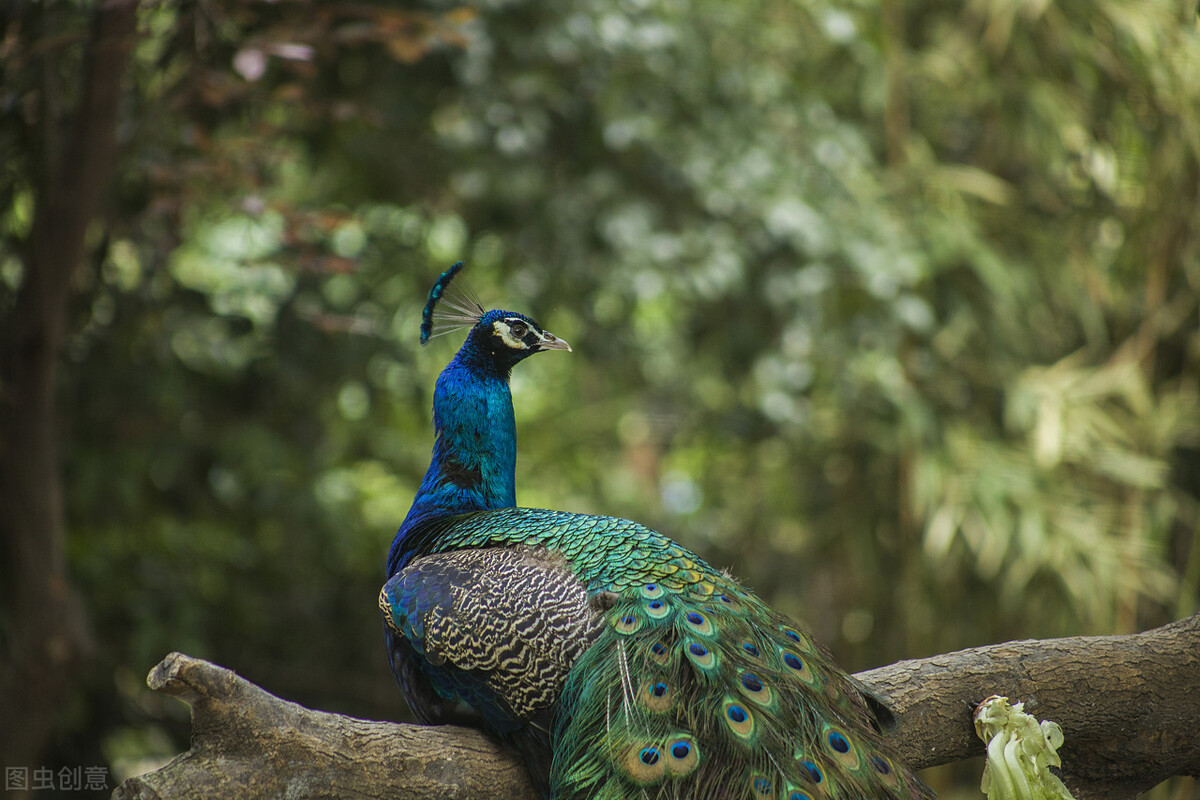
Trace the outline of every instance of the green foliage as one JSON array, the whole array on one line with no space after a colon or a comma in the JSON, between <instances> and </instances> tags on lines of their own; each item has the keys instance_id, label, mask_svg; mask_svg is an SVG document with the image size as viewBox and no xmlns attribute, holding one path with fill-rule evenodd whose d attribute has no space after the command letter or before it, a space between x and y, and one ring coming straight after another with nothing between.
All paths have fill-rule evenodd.
<instances>
[{"instance_id":1,"label":"green foliage","mask_svg":"<svg viewBox=\"0 0 1200 800\"><path fill-rule=\"evenodd\" d=\"M802 620L852 668L1009 638L1134 630L1195 610L1200 582L1200 415L1197 324L1200 274L1200 36L1181 5L1166 2L917 4L587 0L573 4L491 3L478 10L391 11L370 6L177 2L147 5L132 84L122 176L95 255L99 268L82 288L64 396L72 564L111 671L142 672L172 648L214 658L287 697L374 717L403 714L383 661L374 602L387 546L428 461L431 383L457 343L415 347L420 308L432 277L461 257L483 302L529 312L573 344L575 354L522 365L513 382L520 436L519 499L523 504L628 516L673 534ZM20 284L39 144L16 133L37 128L36 58L20 31L4 73L18 99L4 133L0 312ZM128 751L134 727L160 713L134 710L82 733ZM59 43L64 71L78 54Z\"/></svg>"}]
</instances>

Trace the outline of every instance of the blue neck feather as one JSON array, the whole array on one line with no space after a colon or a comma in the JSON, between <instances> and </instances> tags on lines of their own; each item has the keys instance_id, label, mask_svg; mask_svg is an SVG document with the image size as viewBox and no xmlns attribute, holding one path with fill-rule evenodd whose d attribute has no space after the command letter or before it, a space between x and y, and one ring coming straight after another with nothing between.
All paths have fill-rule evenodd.
<instances>
[{"instance_id":1,"label":"blue neck feather","mask_svg":"<svg viewBox=\"0 0 1200 800\"><path fill-rule=\"evenodd\" d=\"M405 541L409 533L428 521L445 515L515 506L516 431L507 365L499 364L479 347L473 346L472 336L438 378L434 395L434 422L436 438L432 460L410 509L394 540L388 560L388 575L394 574L411 555L405 552Z\"/></svg>"}]
</instances>

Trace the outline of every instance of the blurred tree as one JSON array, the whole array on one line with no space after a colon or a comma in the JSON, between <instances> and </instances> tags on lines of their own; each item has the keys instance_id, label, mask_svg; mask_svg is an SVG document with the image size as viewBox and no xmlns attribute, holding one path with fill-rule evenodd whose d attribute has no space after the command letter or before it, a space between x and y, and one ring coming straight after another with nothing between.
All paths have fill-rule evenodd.
<instances>
[{"instance_id":1,"label":"blurred tree","mask_svg":"<svg viewBox=\"0 0 1200 800\"><path fill-rule=\"evenodd\" d=\"M83 65L62 58L57 47L22 51L9 40L5 61L6 87L13 76L36 75L38 90L19 99L27 102L8 113L18 115L23 126L5 138L5 162L6 236L21 255L6 269L19 285L5 304L0 340L0 564L3 580L3 625L0 638L0 751L15 764L29 764L40 754L54 722L52 710L61 703L91 642L79 599L67 577L63 492L60 470L57 391L60 352L68 331L68 308L72 282L85 250L85 237L112 179L121 81L133 42L138 3L129 0L105 4L86 29L54 31L55 10L37 15L32 31L8 31L49 41L51 35L77 37L83 41Z\"/></svg>"}]
</instances>

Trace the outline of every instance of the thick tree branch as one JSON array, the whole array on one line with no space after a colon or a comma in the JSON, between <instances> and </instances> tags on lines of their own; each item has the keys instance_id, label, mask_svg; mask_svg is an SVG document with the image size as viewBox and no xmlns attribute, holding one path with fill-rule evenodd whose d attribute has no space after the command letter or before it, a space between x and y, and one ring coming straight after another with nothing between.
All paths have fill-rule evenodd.
<instances>
[{"instance_id":1,"label":"thick tree branch","mask_svg":"<svg viewBox=\"0 0 1200 800\"><path fill-rule=\"evenodd\" d=\"M1062 752L1064 778L1079 800L1130 798L1173 774L1200 775L1200 619L1199 615L1139 635L1014 642L900 663L856 675L862 682L892 700L900 725L891 735L902 756L913 766L926 767L983 754L970 725L974 705L993 693L1024 701L1029 712L1061 723L1067 742ZM177 697L192 706L194 729L192 749L158 771L125 781L112 797L135 798L355 797L456 798L531 800L535 797L518 762L484 735L464 728L437 728L361 720L306 709L273 696L221 667L173 653L149 673L150 688Z\"/></svg>"},{"instance_id":2,"label":"thick tree branch","mask_svg":"<svg viewBox=\"0 0 1200 800\"><path fill-rule=\"evenodd\" d=\"M150 672L147 682L153 690L179 698L191 706L193 721L192 748L158 771L125 781L113 794L114 798L321 798L487 798L491 800L532 800L535 796L521 763L482 733L457 726L434 727L362 720L313 710L277 698L226 669L173 652Z\"/></svg>"},{"instance_id":3,"label":"thick tree branch","mask_svg":"<svg viewBox=\"0 0 1200 800\"><path fill-rule=\"evenodd\" d=\"M1024 702L1027 713L1060 723L1067 741L1063 749L1064 779L1078 798L1131 798L1173 775L1200 775L1200 614L1136 635L1020 641L965 650L955 653L902 662L856 675L891 701L901 723L894 737L903 758L918 769L983 754L970 722L974 705L994 693Z\"/></svg>"}]
</instances>

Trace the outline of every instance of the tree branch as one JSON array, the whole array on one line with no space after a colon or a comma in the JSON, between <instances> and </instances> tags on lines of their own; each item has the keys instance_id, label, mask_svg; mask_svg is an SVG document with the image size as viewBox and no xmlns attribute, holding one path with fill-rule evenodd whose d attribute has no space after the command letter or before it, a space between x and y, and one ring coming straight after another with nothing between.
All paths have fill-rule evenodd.
<instances>
[{"instance_id":1,"label":"tree branch","mask_svg":"<svg viewBox=\"0 0 1200 800\"><path fill-rule=\"evenodd\" d=\"M1173 775L1200 775L1200 614L1140 634L1011 642L896 664L857 674L859 679L889 699L901 724L893 736L903 759L919 769L983 754L970 717L976 704L994 693L1024 702L1027 713L1060 723L1067 741L1062 749L1064 780L1078 798L1131 798Z\"/></svg>"},{"instance_id":2,"label":"tree branch","mask_svg":"<svg viewBox=\"0 0 1200 800\"><path fill-rule=\"evenodd\" d=\"M983 754L970 726L974 705L993 693L1026 703L1027 712L1059 722L1065 734L1063 778L1079 800L1130 798L1172 775L1200 775L1200 615L1137 635L1014 642L905 662L857 674L857 678L892 701L900 726L890 735L904 759L918 769ZM366 721L307 709L279 699L221 667L175 653L153 668L147 680L153 690L179 698L192 707L194 730L192 748L158 771L125 781L113 794L115 799L289 797L351 798L380 797L534 800L535 796L518 760L483 734L467 729Z\"/></svg>"}]
</instances>

